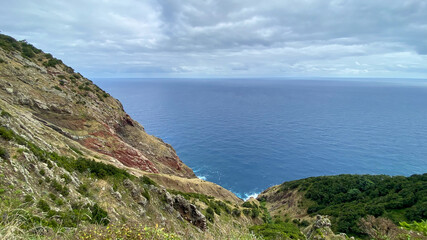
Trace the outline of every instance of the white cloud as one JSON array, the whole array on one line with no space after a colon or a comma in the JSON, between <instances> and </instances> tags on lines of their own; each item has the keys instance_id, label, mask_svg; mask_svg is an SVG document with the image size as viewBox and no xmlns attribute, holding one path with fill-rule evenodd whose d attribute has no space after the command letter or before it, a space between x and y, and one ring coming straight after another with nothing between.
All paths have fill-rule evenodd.
<instances>
[{"instance_id":1,"label":"white cloud","mask_svg":"<svg viewBox=\"0 0 427 240\"><path fill-rule=\"evenodd\" d=\"M182 2L171 0L153 0L141 1L133 0L111 1L107 0L47 1L14 0L0 8L0 30L19 39L24 39L62 59L78 71L92 77L143 76L202 76L207 77L228 76L340 76L427 77L427 20L425 16L427 1L405 0L373 1L367 0L332 0L328 1L314 0L225 1L215 0L204 1L192 0Z\"/></svg>"}]
</instances>

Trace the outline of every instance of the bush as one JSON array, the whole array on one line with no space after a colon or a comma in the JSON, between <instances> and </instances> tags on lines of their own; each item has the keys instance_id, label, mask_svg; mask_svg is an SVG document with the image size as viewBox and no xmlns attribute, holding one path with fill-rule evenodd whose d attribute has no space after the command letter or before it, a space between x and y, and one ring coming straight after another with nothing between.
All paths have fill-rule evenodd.
<instances>
[{"instance_id":1,"label":"bush","mask_svg":"<svg viewBox=\"0 0 427 240\"><path fill-rule=\"evenodd\" d=\"M10 156L9 155L8 151L5 149L1 147L0 148L0 157L4 159L8 160Z\"/></svg>"},{"instance_id":2,"label":"bush","mask_svg":"<svg viewBox=\"0 0 427 240\"><path fill-rule=\"evenodd\" d=\"M48 61L43 63L44 66L47 67L54 67L59 64L62 64L62 61L58 59L54 58L51 58L53 57L49 54L47 54L51 56L50 57Z\"/></svg>"},{"instance_id":3,"label":"bush","mask_svg":"<svg viewBox=\"0 0 427 240\"><path fill-rule=\"evenodd\" d=\"M240 217L241 215L241 211L239 209L235 208L232 210L232 215L236 217Z\"/></svg>"},{"instance_id":4,"label":"bush","mask_svg":"<svg viewBox=\"0 0 427 240\"><path fill-rule=\"evenodd\" d=\"M158 186L158 184L150 178L144 175L145 176L143 176L139 178L141 183L144 184L156 186Z\"/></svg>"},{"instance_id":5,"label":"bush","mask_svg":"<svg viewBox=\"0 0 427 240\"><path fill-rule=\"evenodd\" d=\"M69 194L69 190L66 186L62 186L59 182L54 179L51 183L51 187L56 191L64 196L68 196Z\"/></svg>"},{"instance_id":6,"label":"bush","mask_svg":"<svg viewBox=\"0 0 427 240\"><path fill-rule=\"evenodd\" d=\"M77 189L78 192L83 195L87 196L89 189L87 185L85 184L81 184Z\"/></svg>"},{"instance_id":7,"label":"bush","mask_svg":"<svg viewBox=\"0 0 427 240\"><path fill-rule=\"evenodd\" d=\"M260 213L260 211L258 209L254 208L251 210L251 217L254 218L258 217Z\"/></svg>"},{"instance_id":8,"label":"bush","mask_svg":"<svg viewBox=\"0 0 427 240\"><path fill-rule=\"evenodd\" d=\"M0 136L4 139L8 141L12 140L14 136L14 135L13 131L7 128L2 126L1 128L0 126Z\"/></svg>"},{"instance_id":9,"label":"bush","mask_svg":"<svg viewBox=\"0 0 427 240\"><path fill-rule=\"evenodd\" d=\"M2 34L0 34L0 47L7 51L20 50L20 44L13 38L9 36Z\"/></svg>"},{"instance_id":10,"label":"bush","mask_svg":"<svg viewBox=\"0 0 427 240\"><path fill-rule=\"evenodd\" d=\"M67 184L69 184L72 180L70 176L67 174L65 173L61 175L61 178L65 180L63 181Z\"/></svg>"},{"instance_id":11,"label":"bush","mask_svg":"<svg viewBox=\"0 0 427 240\"><path fill-rule=\"evenodd\" d=\"M41 199L41 201L40 199L37 205L38 208L40 209L44 212L48 212L50 210L50 206L49 205L46 201Z\"/></svg>"},{"instance_id":12,"label":"bush","mask_svg":"<svg viewBox=\"0 0 427 240\"><path fill-rule=\"evenodd\" d=\"M11 114L3 110L1 112L1 116L4 117L10 118L11 116Z\"/></svg>"},{"instance_id":13,"label":"bush","mask_svg":"<svg viewBox=\"0 0 427 240\"><path fill-rule=\"evenodd\" d=\"M254 207L251 202L245 202L241 205L244 207L249 208L253 208Z\"/></svg>"},{"instance_id":14,"label":"bush","mask_svg":"<svg viewBox=\"0 0 427 240\"><path fill-rule=\"evenodd\" d=\"M305 239L305 238L302 234L298 228L298 227L291 223L287 223L282 221L278 221L274 223L267 223L260 225L256 225L249 228L252 232L258 236L262 237L267 240L270 239Z\"/></svg>"},{"instance_id":15,"label":"bush","mask_svg":"<svg viewBox=\"0 0 427 240\"><path fill-rule=\"evenodd\" d=\"M108 217L108 213L97 204L95 204L90 208L91 214L92 212L92 217L90 222L93 223L107 225L110 221Z\"/></svg>"},{"instance_id":16,"label":"bush","mask_svg":"<svg viewBox=\"0 0 427 240\"><path fill-rule=\"evenodd\" d=\"M206 210L206 212L205 216L208 221L213 222L214 222L214 210L210 207L209 206Z\"/></svg>"}]
</instances>

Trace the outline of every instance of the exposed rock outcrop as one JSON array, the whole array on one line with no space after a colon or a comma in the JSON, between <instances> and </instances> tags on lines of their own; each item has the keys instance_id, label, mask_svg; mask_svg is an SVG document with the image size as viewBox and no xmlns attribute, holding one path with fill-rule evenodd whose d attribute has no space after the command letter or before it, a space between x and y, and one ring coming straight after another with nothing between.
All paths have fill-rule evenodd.
<instances>
[{"instance_id":1,"label":"exposed rock outcrop","mask_svg":"<svg viewBox=\"0 0 427 240\"><path fill-rule=\"evenodd\" d=\"M331 222L327 216L325 216L317 215L315 220L313 224L309 226L303 231L308 240L338 240L343 239L341 240L350 239L355 239L353 238L348 238L346 234L342 233L337 235L331 230Z\"/></svg>"},{"instance_id":2,"label":"exposed rock outcrop","mask_svg":"<svg viewBox=\"0 0 427 240\"><path fill-rule=\"evenodd\" d=\"M206 222L206 217L198 210L196 206L190 203L184 198L180 195L178 195L173 198L173 206L180 214L182 218L188 221L199 228L204 231L207 227Z\"/></svg>"}]
</instances>

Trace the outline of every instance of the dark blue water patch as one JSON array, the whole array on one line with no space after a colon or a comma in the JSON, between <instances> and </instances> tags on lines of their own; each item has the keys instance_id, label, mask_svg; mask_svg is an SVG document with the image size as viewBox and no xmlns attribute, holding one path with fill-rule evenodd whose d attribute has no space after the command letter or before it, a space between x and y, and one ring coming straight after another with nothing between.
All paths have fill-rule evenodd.
<instances>
[{"instance_id":1,"label":"dark blue water patch","mask_svg":"<svg viewBox=\"0 0 427 240\"><path fill-rule=\"evenodd\" d=\"M111 80L99 79L95 82L123 103L125 110L135 119L143 125L148 133L158 136L173 146L182 160L195 171L197 175L219 184L232 191L241 197L261 191L270 186L285 181L314 176L348 173L407 175L427 172L427 88L424 82L408 82L404 81L386 82L360 81L330 81L243 79L213 79L209 80L187 79L117 79Z\"/></svg>"}]
</instances>

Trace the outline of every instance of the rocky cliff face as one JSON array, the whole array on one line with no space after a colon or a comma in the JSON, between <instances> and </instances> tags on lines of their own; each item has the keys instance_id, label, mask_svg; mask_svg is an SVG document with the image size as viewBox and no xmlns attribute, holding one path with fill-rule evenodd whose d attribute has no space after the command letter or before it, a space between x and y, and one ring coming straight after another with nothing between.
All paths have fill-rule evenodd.
<instances>
[{"instance_id":1,"label":"rocky cliff face","mask_svg":"<svg viewBox=\"0 0 427 240\"><path fill-rule=\"evenodd\" d=\"M156 137L147 134L141 125L126 114L120 102L60 61L24 42L18 42L7 36L1 34L0 63L0 106L15 117L13 122L8 122L7 126L28 137L44 148L61 152L65 154L76 155L77 152L83 152L87 155L94 156L116 164L138 169L152 173L164 173L193 179L196 175L179 158L172 147Z\"/></svg>"}]
</instances>

